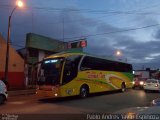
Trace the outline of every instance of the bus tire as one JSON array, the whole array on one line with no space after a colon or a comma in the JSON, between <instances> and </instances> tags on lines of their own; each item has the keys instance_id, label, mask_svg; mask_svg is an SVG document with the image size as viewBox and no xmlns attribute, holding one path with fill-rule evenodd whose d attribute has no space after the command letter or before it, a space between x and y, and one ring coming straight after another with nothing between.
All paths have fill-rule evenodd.
<instances>
[{"instance_id":1,"label":"bus tire","mask_svg":"<svg viewBox=\"0 0 160 120\"><path fill-rule=\"evenodd\" d=\"M89 89L88 85L82 85L80 89L80 97L82 98L86 98L87 97L89 93Z\"/></svg>"},{"instance_id":2,"label":"bus tire","mask_svg":"<svg viewBox=\"0 0 160 120\"><path fill-rule=\"evenodd\" d=\"M126 87L124 81L121 85L121 92L125 92L126 91Z\"/></svg>"},{"instance_id":3,"label":"bus tire","mask_svg":"<svg viewBox=\"0 0 160 120\"><path fill-rule=\"evenodd\" d=\"M149 91L147 90L143 90L147 93Z\"/></svg>"}]
</instances>

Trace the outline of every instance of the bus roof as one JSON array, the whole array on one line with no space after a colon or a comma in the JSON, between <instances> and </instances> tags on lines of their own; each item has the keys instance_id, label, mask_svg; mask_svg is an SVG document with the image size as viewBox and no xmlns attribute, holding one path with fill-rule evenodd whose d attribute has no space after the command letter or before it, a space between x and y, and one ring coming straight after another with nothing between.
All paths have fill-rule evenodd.
<instances>
[{"instance_id":1,"label":"bus roof","mask_svg":"<svg viewBox=\"0 0 160 120\"><path fill-rule=\"evenodd\" d=\"M110 57L102 56L93 55L88 53L82 52L62 52L58 53L51 55L44 59L49 59L57 57L67 57L73 55L86 55L92 57L94 57L107 60L118 62L128 64L130 63L128 63L114 59Z\"/></svg>"},{"instance_id":2,"label":"bus roof","mask_svg":"<svg viewBox=\"0 0 160 120\"><path fill-rule=\"evenodd\" d=\"M44 59L47 59L55 57L67 57L73 55L86 55L84 53L80 52L62 52L58 53L51 55Z\"/></svg>"}]
</instances>

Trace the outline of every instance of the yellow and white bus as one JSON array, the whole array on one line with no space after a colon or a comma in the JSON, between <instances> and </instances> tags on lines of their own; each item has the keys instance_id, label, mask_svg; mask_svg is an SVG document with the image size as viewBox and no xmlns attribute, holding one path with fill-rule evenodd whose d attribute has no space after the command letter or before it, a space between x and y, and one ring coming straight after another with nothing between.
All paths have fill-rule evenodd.
<instances>
[{"instance_id":1,"label":"yellow and white bus","mask_svg":"<svg viewBox=\"0 0 160 120\"><path fill-rule=\"evenodd\" d=\"M60 53L52 55L46 58L41 62L41 66L38 75L38 80L37 95L49 97L65 97L70 96L79 95L82 97L87 97L89 93L103 92L106 91L120 90L123 92L128 88L132 88L133 84L132 83L133 76L132 71L132 65L124 62L116 61L111 60L90 55L83 53L75 53L67 52L65 53Z\"/></svg>"}]
</instances>

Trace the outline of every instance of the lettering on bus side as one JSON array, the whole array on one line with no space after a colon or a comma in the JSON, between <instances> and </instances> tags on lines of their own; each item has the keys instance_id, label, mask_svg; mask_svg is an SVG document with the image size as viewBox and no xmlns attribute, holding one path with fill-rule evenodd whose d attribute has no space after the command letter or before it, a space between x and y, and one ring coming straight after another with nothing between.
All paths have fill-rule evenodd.
<instances>
[{"instance_id":1,"label":"lettering on bus side","mask_svg":"<svg viewBox=\"0 0 160 120\"><path fill-rule=\"evenodd\" d=\"M105 78L105 74L101 72L86 72L87 74L87 78L91 78L90 79L94 78L95 80L95 78L104 79Z\"/></svg>"}]
</instances>

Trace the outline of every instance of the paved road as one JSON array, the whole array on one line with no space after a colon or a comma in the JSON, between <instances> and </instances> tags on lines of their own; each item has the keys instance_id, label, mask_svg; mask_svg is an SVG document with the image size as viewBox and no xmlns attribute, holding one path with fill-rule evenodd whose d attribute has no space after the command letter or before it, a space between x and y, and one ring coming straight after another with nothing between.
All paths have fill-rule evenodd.
<instances>
[{"instance_id":1,"label":"paved road","mask_svg":"<svg viewBox=\"0 0 160 120\"><path fill-rule=\"evenodd\" d=\"M155 93L157 92L151 93L146 93L142 90L129 90L124 93L118 92L109 92L101 94L92 95L89 97L85 99L80 99L76 97L56 99L40 99L35 96L36 95L25 96L21 96L13 97L9 98L5 105L0 106L0 113L15 113L22 114L39 114L37 113L46 114L51 114L76 113L74 114L81 113L86 113L99 112L112 113L128 108L133 107L137 107L150 106L150 102L154 99L159 97L160 99L160 93Z\"/></svg>"}]
</instances>

